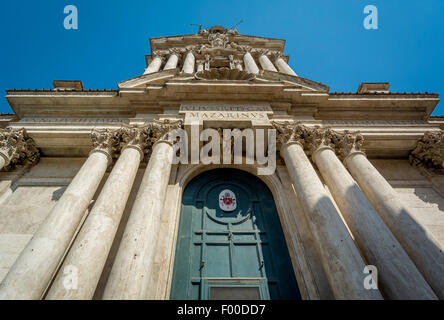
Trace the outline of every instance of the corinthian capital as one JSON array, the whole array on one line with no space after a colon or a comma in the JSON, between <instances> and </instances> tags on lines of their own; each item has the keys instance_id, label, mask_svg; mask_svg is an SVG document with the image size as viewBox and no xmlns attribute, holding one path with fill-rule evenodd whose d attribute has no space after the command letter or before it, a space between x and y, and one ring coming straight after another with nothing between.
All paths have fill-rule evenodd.
<instances>
[{"instance_id":1,"label":"corinthian capital","mask_svg":"<svg viewBox=\"0 0 444 320\"><path fill-rule=\"evenodd\" d=\"M337 152L341 160L345 160L348 156L354 153L364 153L364 149L362 147L364 140L363 136L358 132L351 132L346 130L342 133L335 132L333 136L333 141L336 147Z\"/></svg>"},{"instance_id":2,"label":"corinthian capital","mask_svg":"<svg viewBox=\"0 0 444 320\"><path fill-rule=\"evenodd\" d=\"M280 148L286 144L291 143L298 143L302 145L302 146L306 146L307 142L307 138L309 138L310 133L308 128L300 124L288 123L290 122L281 123L273 122L272 125L276 129L277 133L279 148Z\"/></svg>"},{"instance_id":3,"label":"corinthian capital","mask_svg":"<svg viewBox=\"0 0 444 320\"><path fill-rule=\"evenodd\" d=\"M91 133L91 138L93 146L92 152L100 152L105 154L108 158L110 162L111 162L114 155L118 147L117 140L117 130L101 129L93 129Z\"/></svg>"},{"instance_id":4,"label":"corinthian capital","mask_svg":"<svg viewBox=\"0 0 444 320\"><path fill-rule=\"evenodd\" d=\"M148 126L139 127L135 126L124 126L119 130L118 135L118 143L121 150L125 148L132 148L136 149L140 152L142 159L148 152L149 141L148 137L149 133L148 132Z\"/></svg>"},{"instance_id":5,"label":"corinthian capital","mask_svg":"<svg viewBox=\"0 0 444 320\"><path fill-rule=\"evenodd\" d=\"M423 137L419 140L415 149L410 153L409 160L413 166L424 166L433 169L444 169L444 131L440 130L442 131L436 132L426 132Z\"/></svg>"},{"instance_id":6,"label":"corinthian capital","mask_svg":"<svg viewBox=\"0 0 444 320\"><path fill-rule=\"evenodd\" d=\"M168 120L159 121L155 119L149 128L150 132L150 139L152 146L157 142L163 141L164 142L172 143L174 142L170 134L174 130L181 129L183 124L181 120L174 121Z\"/></svg>"},{"instance_id":7,"label":"corinthian capital","mask_svg":"<svg viewBox=\"0 0 444 320\"><path fill-rule=\"evenodd\" d=\"M40 155L38 150L33 140L29 137L24 129L15 130L11 128L4 129L0 129L0 156L4 158L6 163L5 170L10 170L23 165L32 164L36 163L38 160Z\"/></svg>"},{"instance_id":8,"label":"corinthian capital","mask_svg":"<svg viewBox=\"0 0 444 320\"><path fill-rule=\"evenodd\" d=\"M279 51L272 51L271 50L270 55L273 60L275 60L284 56L283 52Z\"/></svg>"},{"instance_id":9,"label":"corinthian capital","mask_svg":"<svg viewBox=\"0 0 444 320\"><path fill-rule=\"evenodd\" d=\"M306 138L308 145L309 150L312 154L321 148L334 148L333 138L335 133L329 128L322 128L317 126L308 130L308 137Z\"/></svg>"}]
</instances>

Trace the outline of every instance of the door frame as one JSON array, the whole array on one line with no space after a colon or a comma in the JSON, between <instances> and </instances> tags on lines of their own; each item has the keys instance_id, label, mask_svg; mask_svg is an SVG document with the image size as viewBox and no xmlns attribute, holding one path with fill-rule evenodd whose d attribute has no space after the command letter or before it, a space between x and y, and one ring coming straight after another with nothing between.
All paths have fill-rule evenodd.
<instances>
[{"instance_id":1,"label":"door frame","mask_svg":"<svg viewBox=\"0 0 444 320\"><path fill-rule=\"evenodd\" d=\"M311 299L317 300L329 295L327 278L320 264L320 260L313 248L313 240L304 214L298 204L294 190L287 187L292 185L286 166L278 165L274 175L262 176L257 175L257 166L244 164L238 165L205 165L201 164L191 165L173 165L166 197L169 201L165 204L163 215L165 219L164 227L160 231L159 241L156 252L156 260L162 263L158 273L154 273L151 280L152 286L150 296L154 299L169 299L171 290L177 240L181 210L183 192L190 181L201 173L215 169L230 168L245 171L256 176L266 184L273 196L286 243L302 299L306 300Z\"/></svg>"}]
</instances>

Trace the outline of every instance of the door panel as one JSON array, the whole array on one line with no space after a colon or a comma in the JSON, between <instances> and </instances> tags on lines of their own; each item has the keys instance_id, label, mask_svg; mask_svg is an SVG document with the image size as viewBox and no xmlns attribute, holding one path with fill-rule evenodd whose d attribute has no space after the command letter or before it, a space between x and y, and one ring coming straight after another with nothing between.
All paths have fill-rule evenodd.
<instances>
[{"instance_id":1,"label":"door panel","mask_svg":"<svg viewBox=\"0 0 444 320\"><path fill-rule=\"evenodd\" d=\"M182 206L171 294L171 299L217 299L229 297L243 299L258 297L262 299L300 299L299 292L274 201L271 193L264 183L256 177L243 171L231 169L219 169L206 172L193 179L185 189L182 200ZM222 210L219 204L220 201L236 202L236 208L231 212ZM231 210L234 206L229 207L222 205L226 210ZM225 193L226 189L233 193ZM234 193L235 199L230 195Z\"/></svg>"}]
</instances>

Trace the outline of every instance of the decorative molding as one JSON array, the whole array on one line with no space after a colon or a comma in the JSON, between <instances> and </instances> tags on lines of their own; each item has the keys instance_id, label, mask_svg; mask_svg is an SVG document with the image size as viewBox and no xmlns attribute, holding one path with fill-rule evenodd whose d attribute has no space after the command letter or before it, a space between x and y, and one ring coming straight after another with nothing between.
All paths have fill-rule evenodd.
<instances>
[{"instance_id":1,"label":"decorative molding","mask_svg":"<svg viewBox=\"0 0 444 320\"><path fill-rule=\"evenodd\" d=\"M419 167L426 167L435 170L442 170L444 167L444 131L441 131L435 132L426 132L422 138L418 141L415 149L410 153L409 158L410 163L414 166Z\"/></svg>"},{"instance_id":2,"label":"decorative molding","mask_svg":"<svg viewBox=\"0 0 444 320\"><path fill-rule=\"evenodd\" d=\"M428 122L423 120L323 120L322 123L327 126L429 126Z\"/></svg>"},{"instance_id":3,"label":"decorative molding","mask_svg":"<svg viewBox=\"0 0 444 320\"><path fill-rule=\"evenodd\" d=\"M201 80L242 80L246 81L253 80L256 76L255 74L249 73L245 71L241 71L236 68L211 68L211 69L198 72L195 74L195 78Z\"/></svg>"},{"instance_id":4,"label":"decorative molding","mask_svg":"<svg viewBox=\"0 0 444 320\"><path fill-rule=\"evenodd\" d=\"M5 165L4 170L9 171L25 165L33 165L38 162L40 155L39 151L36 146L34 140L28 136L25 129L17 129L7 128L5 129L0 129L0 154L5 160Z\"/></svg>"},{"instance_id":5,"label":"decorative molding","mask_svg":"<svg viewBox=\"0 0 444 320\"><path fill-rule=\"evenodd\" d=\"M102 124L103 123L128 123L130 119L126 118L30 118L26 117L17 122L22 123L60 123L64 124L71 123L98 123Z\"/></svg>"}]
</instances>

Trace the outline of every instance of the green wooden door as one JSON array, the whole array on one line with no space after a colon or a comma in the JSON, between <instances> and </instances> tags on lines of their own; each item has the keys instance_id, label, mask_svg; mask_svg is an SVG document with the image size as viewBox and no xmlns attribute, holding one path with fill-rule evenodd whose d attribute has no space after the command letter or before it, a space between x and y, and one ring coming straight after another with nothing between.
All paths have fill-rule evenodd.
<instances>
[{"instance_id":1,"label":"green wooden door","mask_svg":"<svg viewBox=\"0 0 444 320\"><path fill-rule=\"evenodd\" d=\"M232 169L217 169L200 174L190 182L184 190L171 293L171 299L301 299L272 194L264 183L256 177L243 171ZM231 199L226 201L224 194Z\"/></svg>"}]
</instances>

